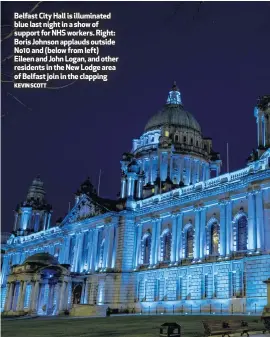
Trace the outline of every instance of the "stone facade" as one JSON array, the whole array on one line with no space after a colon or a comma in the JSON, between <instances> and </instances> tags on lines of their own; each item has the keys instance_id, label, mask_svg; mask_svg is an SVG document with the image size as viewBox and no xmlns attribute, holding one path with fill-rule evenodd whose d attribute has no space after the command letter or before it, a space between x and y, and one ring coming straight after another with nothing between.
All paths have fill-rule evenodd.
<instances>
[{"instance_id":1,"label":"stone facade","mask_svg":"<svg viewBox=\"0 0 270 337\"><path fill-rule=\"evenodd\" d=\"M65 218L51 226L50 221L52 209L45 201L43 185L39 177L33 181L25 201L16 209L13 233L3 247L1 283L2 289L2 310L6 314L36 313L40 315L57 315L69 310L72 315L102 314L107 307L162 312L166 310L188 312L260 312L266 304L266 284L262 282L270 277L270 168L269 129L270 96L262 96L255 110L258 127L258 149L253 151L245 168L237 171L220 175L221 160L219 154L212 149L212 140L203 137L200 127L192 115L183 109L180 93L174 84L163 110L150 119L142 136L133 142L132 152L124 154L121 163L122 174L120 199L115 202L98 197L88 178L76 193L74 206Z\"/></svg>"}]
</instances>

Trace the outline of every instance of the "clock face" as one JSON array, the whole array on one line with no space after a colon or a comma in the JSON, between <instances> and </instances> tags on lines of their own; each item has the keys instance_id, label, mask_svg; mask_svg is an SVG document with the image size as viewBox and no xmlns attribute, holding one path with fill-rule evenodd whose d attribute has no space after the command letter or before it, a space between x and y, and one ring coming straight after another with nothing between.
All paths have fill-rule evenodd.
<instances>
[{"instance_id":1,"label":"clock face","mask_svg":"<svg viewBox=\"0 0 270 337\"><path fill-rule=\"evenodd\" d=\"M84 204L86 205L82 205L79 212L79 217L84 217L89 216L94 214L94 206L90 204L91 205Z\"/></svg>"},{"instance_id":2,"label":"clock face","mask_svg":"<svg viewBox=\"0 0 270 337\"><path fill-rule=\"evenodd\" d=\"M87 205L83 205L82 207L81 205L80 214L79 212L80 217L84 217L90 213L90 211L91 211L89 206Z\"/></svg>"}]
</instances>

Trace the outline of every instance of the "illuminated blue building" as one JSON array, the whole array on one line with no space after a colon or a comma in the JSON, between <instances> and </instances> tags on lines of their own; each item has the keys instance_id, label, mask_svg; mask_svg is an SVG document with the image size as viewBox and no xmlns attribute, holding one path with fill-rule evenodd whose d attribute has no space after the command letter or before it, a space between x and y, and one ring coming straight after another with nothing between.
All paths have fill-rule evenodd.
<instances>
[{"instance_id":1,"label":"illuminated blue building","mask_svg":"<svg viewBox=\"0 0 270 337\"><path fill-rule=\"evenodd\" d=\"M192 306L194 311L220 311L248 312L261 311L266 304L266 285L262 282L270 276L270 95L259 98L254 114L257 122L258 145L250 156L246 167L237 171L220 175L221 161L219 153L213 151L211 138L203 138L200 126L193 116L184 109L179 91L175 83L163 109L149 120L141 137L133 140L132 151L124 154L121 163L121 188L120 199L116 202L99 197L89 179L84 182L76 194L74 206L66 217L51 227L50 223L52 208L46 203L43 185L39 177L33 181L25 201L16 209L13 233L4 246L1 281L2 287L2 311L8 314L35 313L42 315L54 315L69 310L72 315L102 314L107 307L118 308L159 311L168 310L188 310Z\"/></svg>"}]
</instances>

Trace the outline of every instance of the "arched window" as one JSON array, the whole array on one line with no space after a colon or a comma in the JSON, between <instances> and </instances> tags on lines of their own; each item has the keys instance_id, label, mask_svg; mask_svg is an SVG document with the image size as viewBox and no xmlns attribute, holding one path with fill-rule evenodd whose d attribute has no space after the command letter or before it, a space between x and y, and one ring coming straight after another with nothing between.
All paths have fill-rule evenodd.
<instances>
[{"instance_id":1,"label":"arched window","mask_svg":"<svg viewBox=\"0 0 270 337\"><path fill-rule=\"evenodd\" d=\"M183 137L183 141L185 144L186 140L186 136Z\"/></svg>"},{"instance_id":2,"label":"arched window","mask_svg":"<svg viewBox=\"0 0 270 337\"><path fill-rule=\"evenodd\" d=\"M179 136L177 135L175 135L175 142L178 142L179 140Z\"/></svg>"},{"instance_id":3,"label":"arched window","mask_svg":"<svg viewBox=\"0 0 270 337\"><path fill-rule=\"evenodd\" d=\"M216 222L212 224L210 231L211 231L210 236L211 240L210 245L210 254L214 256L220 255L219 254L219 245L220 231L220 227L218 223Z\"/></svg>"},{"instance_id":4,"label":"arched window","mask_svg":"<svg viewBox=\"0 0 270 337\"><path fill-rule=\"evenodd\" d=\"M196 141L196 145L198 148L199 145L198 141Z\"/></svg>"},{"instance_id":5,"label":"arched window","mask_svg":"<svg viewBox=\"0 0 270 337\"><path fill-rule=\"evenodd\" d=\"M237 236L237 250L239 251L243 251L247 250L247 246L248 232L247 228L248 226L247 217L244 215L238 219L237 228L238 231Z\"/></svg>"},{"instance_id":6,"label":"arched window","mask_svg":"<svg viewBox=\"0 0 270 337\"><path fill-rule=\"evenodd\" d=\"M193 253L194 237L194 230L192 226L191 226L187 229L186 234L186 258L191 258L193 257Z\"/></svg>"},{"instance_id":7,"label":"arched window","mask_svg":"<svg viewBox=\"0 0 270 337\"><path fill-rule=\"evenodd\" d=\"M152 137L151 140L151 142L154 142L154 137Z\"/></svg>"},{"instance_id":8,"label":"arched window","mask_svg":"<svg viewBox=\"0 0 270 337\"><path fill-rule=\"evenodd\" d=\"M172 232L168 231L164 233L161 240L162 240L161 251L162 256L161 257L163 262L169 262L171 259L171 244L172 238L171 233Z\"/></svg>"},{"instance_id":9,"label":"arched window","mask_svg":"<svg viewBox=\"0 0 270 337\"><path fill-rule=\"evenodd\" d=\"M142 252L141 250L142 256L142 262L145 266L146 265L150 264L151 244L151 235L150 233L145 235L144 236L142 240Z\"/></svg>"},{"instance_id":10,"label":"arched window","mask_svg":"<svg viewBox=\"0 0 270 337\"><path fill-rule=\"evenodd\" d=\"M193 138L191 138L190 143L192 146L193 144Z\"/></svg>"}]
</instances>

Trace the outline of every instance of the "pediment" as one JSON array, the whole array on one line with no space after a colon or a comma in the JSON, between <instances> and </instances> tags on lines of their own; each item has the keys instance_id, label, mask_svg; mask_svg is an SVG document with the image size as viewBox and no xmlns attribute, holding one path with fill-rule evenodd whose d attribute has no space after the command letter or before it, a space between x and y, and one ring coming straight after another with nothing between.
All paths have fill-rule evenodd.
<instances>
[{"instance_id":1,"label":"pediment","mask_svg":"<svg viewBox=\"0 0 270 337\"><path fill-rule=\"evenodd\" d=\"M102 213L102 208L89 197L85 195L80 197L79 201L77 203L73 208L67 215L63 221L62 224L63 225L74 223L96 216Z\"/></svg>"}]
</instances>

